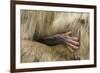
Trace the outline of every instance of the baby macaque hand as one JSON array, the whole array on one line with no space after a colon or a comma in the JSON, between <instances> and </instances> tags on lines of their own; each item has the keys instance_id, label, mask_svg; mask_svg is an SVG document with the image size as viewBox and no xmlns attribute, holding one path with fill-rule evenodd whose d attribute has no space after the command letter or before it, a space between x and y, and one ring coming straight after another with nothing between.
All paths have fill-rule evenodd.
<instances>
[{"instance_id":1,"label":"baby macaque hand","mask_svg":"<svg viewBox=\"0 0 100 73\"><path fill-rule=\"evenodd\" d=\"M62 43L69 46L69 47L73 47L72 48L77 50L78 48L79 50L79 38L71 35L72 34L69 30L69 32L62 34L58 34L58 36L56 37L60 38L58 40Z\"/></svg>"}]
</instances>

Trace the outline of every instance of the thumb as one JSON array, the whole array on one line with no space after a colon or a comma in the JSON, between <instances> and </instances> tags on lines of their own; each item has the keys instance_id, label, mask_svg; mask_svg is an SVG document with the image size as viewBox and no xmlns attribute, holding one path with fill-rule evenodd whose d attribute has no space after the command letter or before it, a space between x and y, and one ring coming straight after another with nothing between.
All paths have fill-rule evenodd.
<instances>
[{"instance_id":1,"label":"thumb","mask_svg":"<svg viewBox=\"0 0 100 73\"><path fill-rule=\"evenodd\" d=\"M66 35L71 35L72 32L70 31L65 34Z\"/></svg>"}]
</instances>

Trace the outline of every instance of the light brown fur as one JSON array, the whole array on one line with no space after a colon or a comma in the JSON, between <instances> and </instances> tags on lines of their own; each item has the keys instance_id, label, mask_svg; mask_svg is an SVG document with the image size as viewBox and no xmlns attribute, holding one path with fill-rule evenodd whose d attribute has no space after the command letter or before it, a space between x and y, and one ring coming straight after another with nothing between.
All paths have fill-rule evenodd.
<instances>
[{"instance_id":1,"label":"light brown fur","mask_svg":"<svg viewBox=\"0 0 100 73\"><path fill-rule=\"evenodd\" d=\"M21 56L21 62L25 62L42 61L52 61L69 60L74 60L80 57L82 59L89 59L89 14L87 13L75 13L67 12L69 13L60 12L56 12L40 11L36 11L22 10L21 13L21 37L22 41ZM67 47L69 46L65 46L61 44L60 44L53 46L48 46L44 44L40 43L36 41L33 40L41 37L53 35L58 33L62 33L70 31L72 31L73 35L78 36L81 29L80 40L80 49L75 51L72 51L72 48Z\"/></svg>"}]
</instances>

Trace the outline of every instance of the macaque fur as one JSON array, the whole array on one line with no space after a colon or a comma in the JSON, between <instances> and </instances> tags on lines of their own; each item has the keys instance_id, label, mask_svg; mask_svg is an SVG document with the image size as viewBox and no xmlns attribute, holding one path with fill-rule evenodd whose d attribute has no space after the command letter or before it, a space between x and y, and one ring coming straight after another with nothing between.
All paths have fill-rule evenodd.
<instances>
[{"instance_id":1,"label":"macaque fur","mask_svg":"<svg viewBox=\"0 0 100 73\"><path fill-rule=\"evenodd\" d=\"M61 12L45 11L39 11L25 10L21 10L21 42L21 62L35 62L52 61L62 61L84 59L89 59L89 14L87 13L82 13L66 12ZM69 31L71 31L75 36L79 36L79 32L81 33L79 39L80 37L80 46L79 50L75 50L73 51L71 47L64 46L63 44L53 45L55 46L49 46L45 44L36 41L36 40L42 37L53 35L59 33L64 33Z\"/></svg>"}]
</instances>

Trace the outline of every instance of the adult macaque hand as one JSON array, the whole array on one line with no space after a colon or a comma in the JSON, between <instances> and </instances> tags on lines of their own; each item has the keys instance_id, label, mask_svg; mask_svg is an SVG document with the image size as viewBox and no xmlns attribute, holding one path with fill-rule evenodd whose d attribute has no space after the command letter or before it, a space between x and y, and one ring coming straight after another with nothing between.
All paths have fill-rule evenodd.
<instances>
[{"instance_id":1,"label":"adult macaque hand","mask_svg":"<svg viewBox=\"0 0 100 73\"><path fill-rule=\"evenodd\" d=\"M71 35L73 34L69 31L69 32L62 34L57 34L56 36L57 40L63 44L68 45L68 46L73 48L74 49L79 49L79 38Z\"/></svg>"}]
</instances>

